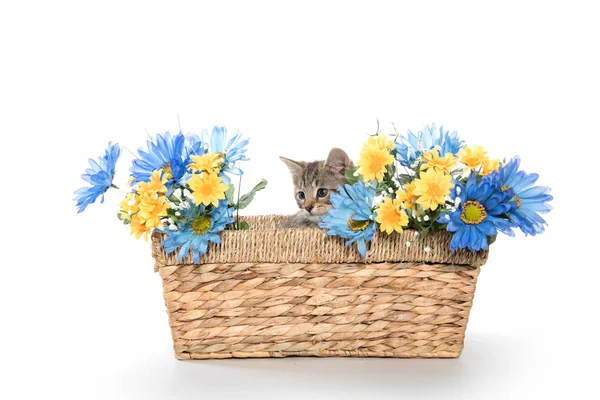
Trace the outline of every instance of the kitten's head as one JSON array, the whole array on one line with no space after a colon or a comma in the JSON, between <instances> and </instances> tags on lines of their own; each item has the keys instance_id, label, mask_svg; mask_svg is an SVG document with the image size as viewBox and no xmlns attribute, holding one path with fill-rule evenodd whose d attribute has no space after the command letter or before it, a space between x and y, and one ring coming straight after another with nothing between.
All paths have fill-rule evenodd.
<instances>
[{"instance_id":1,"label":"kitten's head","mask_svg":"<svg viewBox=\"0 0 600 400\"><path fill-rule=\"evenodd\" d=\"M282 157L279 158L287 165L292 175L295 191L295 198L299 208L305 212L307 217L312 218L316 221L322 216L327 214L331 207L330 198L331 193L337 193L338 186L346 184L345 170L353 167L353 163L345 152L338 148L332 148L326 161L317 161L311 162L295 161Z\"/></svg>"}]
</instances>

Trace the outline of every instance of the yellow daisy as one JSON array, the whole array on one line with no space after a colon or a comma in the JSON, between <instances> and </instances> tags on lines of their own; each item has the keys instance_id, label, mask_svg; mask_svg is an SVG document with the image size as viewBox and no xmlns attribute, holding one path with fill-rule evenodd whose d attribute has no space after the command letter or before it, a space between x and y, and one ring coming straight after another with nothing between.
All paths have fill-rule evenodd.
<instances>
[{"instance_id":1,"label":"yellow daisy","mask_svg":"<svg viewBox=\"0 0 600 400\"><path fill-rule=\"evenodd\" d=\"M420 179L415 179L415 194L419 196L417 203L421 205L424 210L436 210L438 206L445 204L445 200L453 186L451 176L443 171L437 171L433 168L420 174Z\"/></svg>"},{"instance_id":2,"label":"yellow daisy","mask_svg":"<svg viewBox=\"0 0 600 400\"><path fill-rule=\"evenodd\" d=\"M212 204L217 208L219 201L225 199L225 193L228 187L217 174L203 173L201 174L195 174L189 179L188 184L193 191L193 195L196 205L204 204L206 206Z\"/></svg>"},{"instance_id":3,"label":"yellow daisy","mask_svg":"<svg viewBox=\"0 0 600 400\"><path fill-rule=\"evenodd\" d=\"M399 233L403 233L403 227L408 226L408 217L405 212L400 209L402 201L398 198L393 200L387 196L382 203L380 203L377 208L375 221L380 224L380 229L383 233L385 231L388 235L395 231Z\"/></svg>"},{"instance_id":4,"label":"yellow daisy","mask_svg":"<svg viewBox=\"0 0 600 400\"><path fill-rule=\"evenodd\" d=\"M155 170L151 175L149 182L139 182L137 191L140 196L143 196L155 194L164 194L168 191L165 185L169 180L166 173L165 175L161 170Z\"/></svg>"},{"instance_id":5,"label":"yellow daisy","mask_svg":"<svg viewBox=\"0 0 600 400\"><path fill-rule=\"evenodd\" d=\"M394 140L388 136L386 135L378 135L376 136L370 136L367 141L367 145L368 145L380 148L378 149L391 150L394 146Z\"/></svg>"},{"instance_id":6,"label":"yellow daisy","mask_svg":"<svg viewBox=\"0 0 600 400\"><path fill-rule=\"evenodd\" d=\"M484 175L488 175L495 171L499 170L500 163L500 159L492 159L486 158L482 164L482 169L481 174Z\"/></svg>"},{"instance_id":7,"label":"yellow daisy","mask_svg":"<svg viewBox=\"0 0 600 400\"><path fill-rule=\"evenodd\" d=\"M148 236L150 232L150 231L142 221L139 216L140 215L135 214L132 218L130 226L130 230L131 234L135 236L137 240L138 239L143 236L146 241L148 240Z\"/></svg>"},{"instance_id":8,"label":"yellow daisy","mask_svg":"<svg viewBox=\"0 0 600 400\"><path fill-rule=\"evenodd\" d=\"M488 158L487 153L482 146L474 145L472 146L465 147L459 151L458 155L459 161L466 165L470 170L476 169Z\"/></svg>"},{"instance_id":9,"label":"yellow daisy","mask_svg":"<svg viewBox=\"0 0 600 400\"><path fill-rule=\"evenodd\" d=\"M369 137L368 141L363 146L361 150L360 157L357 163L358 166L357 173L363 176L365 181L370 181L374 180L381 181L383 180L383 176L386 171L386 167L394 162L394 156L390 154L390 150L393 145L393 141L388 140L385 136L381 135L376 137Z\"/></svg>"},{"instance_id":10,"label":"yellow daisy","mask_svg":"<svg viewBox=\"0 0 600 400\"><path fill-rule=\"evenodd\" d=\"M202 172L204 171L209 173L218 172L221 168L223 161L223 155L220 153L207 153L200 156L191 156L193 162L189 164L189 168L195 171Z\"/></svg>"},{"instance_id":11,"label":"yellow daisy","mask_svg":"<svg viewBox=\"0 0 600 400\"><path fill-rule=\"evenodd\" d=\"M419 196L415 194L415 180L409 183L404 185L404 190L400 189L395 193L403 204L403 208L412 208L417 205L416 201Z\"/></svg>"},{"instance_id":12,"label":"yellow daisy","mask_svg":"<svg viewBox=\"0 0 600 400\"><path fill-rule=\"evenodd\" d=\"M130 192L126 196L120 203L120 208L119 217L123 220L127 220L131 219L131 216L139 211L139 198L136 193Z\"/></svg>"},{"instance_id":13,"label":"yellow daisy","mask_svg":"<svg viewBox=\"0 0 600 400\"><path fill-rule=\"evenodd\" d=\"M452 169L456 166L457 160L455 156L451 153L446 153L444 157L440 157L437 149L432 149L434 150L424 152L422 157L425 162L421 166L421 170L426 170L430 168L433 168L439 171L445 171L450 173Z\"/></svg>"},{"instance_id":14,"label":"yellow daisy","mask_svg":"<svg viewBox=\"0 0 600 400\"><path fill-rule=\"evenodd\" d=\"M149 229L162 227L161 218L167 216L167 210L169 205L165 196L156 196L154 193L140 197L139 212L136 216L139 216L140 222L144 224Z\"/></svg>"}]
</instances>

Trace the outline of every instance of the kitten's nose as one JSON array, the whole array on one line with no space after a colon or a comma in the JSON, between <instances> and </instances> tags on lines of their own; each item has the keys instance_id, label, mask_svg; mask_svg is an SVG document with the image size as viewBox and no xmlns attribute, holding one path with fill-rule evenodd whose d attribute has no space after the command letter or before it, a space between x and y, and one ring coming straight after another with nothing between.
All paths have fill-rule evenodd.
<instances>
[{"instance_id":1,"label":"kitten's nose","mask_svg":"<svg viewBox=\"0 0 600 400\"><path fill-rule=\"evenodd\" d=\"M314 207L313 205L309 205L305 207L305 210L309 212L309 214Z\"/></svg>"}]
</instances>

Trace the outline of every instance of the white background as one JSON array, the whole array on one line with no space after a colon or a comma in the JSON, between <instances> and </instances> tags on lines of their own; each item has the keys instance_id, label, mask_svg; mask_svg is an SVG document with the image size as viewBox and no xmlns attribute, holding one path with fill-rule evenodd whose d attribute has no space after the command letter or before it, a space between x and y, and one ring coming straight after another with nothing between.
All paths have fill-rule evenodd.
<instances>
[{"instance_id":1,"label":"white background","mask_svg":"<svg viewBox=\"0 0 600 400\"><path fill-rule=\"evenodd\" d=\"M598 200L599 24L594 2L405 2L226 2L18 2L0 4L0 121L2 240L0 302L0 397L4 399L32 398L88 399L235 398L487 398L588 398L597 395L598 351L598 262L596 235ZM401 132L435 122L457 131L465 141L482 145L498 157L522 156L524 169L541 174L540 183L552 187L555 198L546 234L535 237L499 238L481 273L462 358L451 360L335 359L306 358L180 362L174 358L159 276L153 273L149 244L132 239L113 215L122 194L109 192L104 205L93 205L77 216L72 198L89 157L99 157L110 139L134 151L148 138L146 132L178 131L177 114L186 133L223 124L252 138L244 183L245 189L264 176L270 183L247 211L251 214L294 213L291 179L278 156L309 160L323 158L332 146L343 147L355 161L361 144L380 119L383 130L390 132L392 121ZM123 184L131 155L124 150L116 181Z\"/></svg>"}]
</instances>

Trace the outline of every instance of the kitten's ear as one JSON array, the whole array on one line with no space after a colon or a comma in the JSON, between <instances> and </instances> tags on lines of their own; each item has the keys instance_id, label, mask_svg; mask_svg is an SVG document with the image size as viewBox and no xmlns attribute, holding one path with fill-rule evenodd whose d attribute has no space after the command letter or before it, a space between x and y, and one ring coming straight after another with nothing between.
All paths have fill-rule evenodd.
<instances>
[{"instance_id":1,"label":"kitten's ear","mask_svg":"<svg viewBox=\"0 0 600 400\"><path fill-rule=\"evenodd\" d=\"M341 149L337 148L332 148L325 163L326 167L327 167L335 173L342 175L344 175L345 170L355 167L353 163L345 152Z\"/></svg>"},{"instance_id":2,"label":"kitten's ear","mask_svg":"<svg viewBox=\"0 0 600 400\"><path fill-rule=\"evenodd\" d=\"M286 164L290 171L293 177L300 177L302 174L302 172L306 166L306 162L302 162L294 161L284 157L280 157L281 160Z\"/></svg>"}]
</instances>

